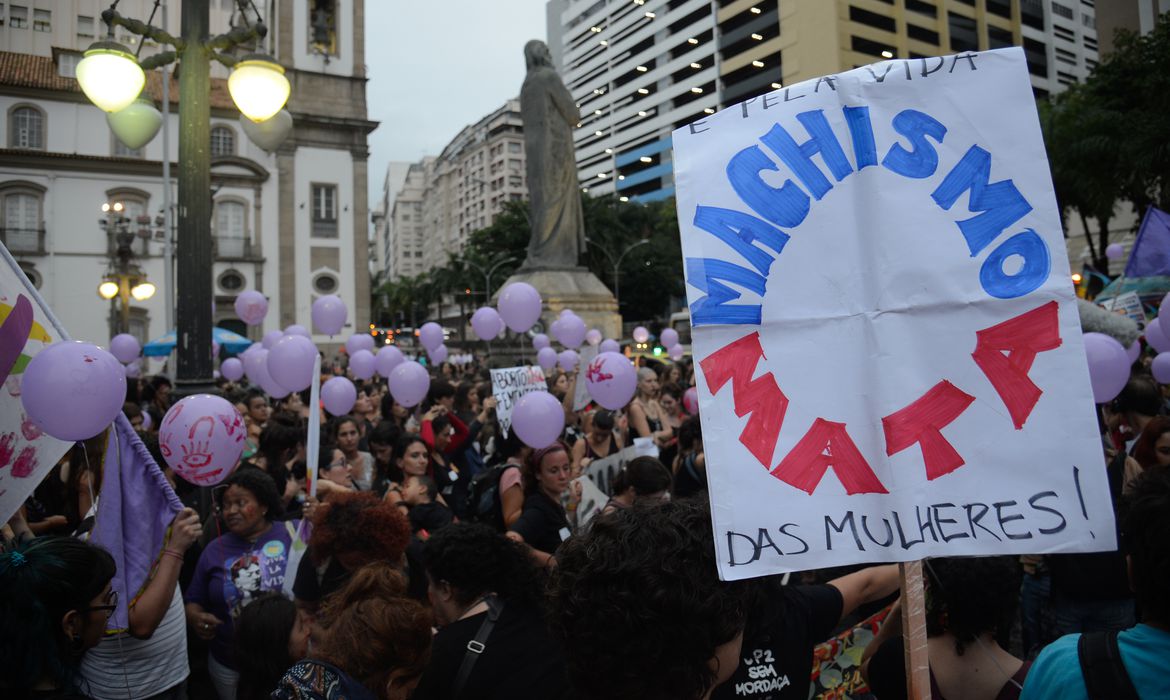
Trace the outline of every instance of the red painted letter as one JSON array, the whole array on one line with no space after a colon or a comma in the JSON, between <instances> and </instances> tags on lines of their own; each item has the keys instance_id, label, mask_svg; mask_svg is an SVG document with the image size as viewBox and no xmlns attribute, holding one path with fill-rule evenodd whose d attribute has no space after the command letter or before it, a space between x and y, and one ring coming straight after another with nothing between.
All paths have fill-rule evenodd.
<instances>
[{"instance_id":1,"label":"red painted letter","mask_svg":"<svg viewBox=\"0 0 1170 700\"><path fill-rule=\"evenodd\" d=\"M977 345L972 357L1001 397L1017 430L1022 428L1043 392L1029 378L1028 373L1038 353L1058 348L1061 344L1057 302L1053 301L999 324L977 332Z\"/></svg>"},{"instance_id":2,"label":"red painted letter","mask_svg":"<svg viewBox=\"0 0 1170 700\"><path fill-rule=\"evenodd\" d=\"M828 468L832 466L848 494L867 493L888 493L847 433L845 424L817 418L806 434L771 473L777 478L811 495L822 480Z\"/></svg>"},{"instance_id":3,"label":"red painted letter","mask_svg":"<svg viewBox=\"0 0 1170 700\"><path fill-rule=\"evenodd\" d=\"M732 386L735 412L738 417L752 414L738 439L766 468L770 465L788 402L770 372L753 379L757 364L765 358L757 331L731 343L705 358L700 363L710 392L715 395L730 379Z\"/></svg>"},{"instance_id":4,"label":"red painted letter","mask_svg":"<svg viewBox=\"0 0 1170 700\"><path fill-rule=\"evenodd\" d=\"M940 430L955 420L974 401L973 397L960 390L948 381L942 380L917 400L900 410L882 419L888 456L906 449L915 443L920 443L928 481L953 471L966 462L942 434Z\"/></svg>"}]
</instances>

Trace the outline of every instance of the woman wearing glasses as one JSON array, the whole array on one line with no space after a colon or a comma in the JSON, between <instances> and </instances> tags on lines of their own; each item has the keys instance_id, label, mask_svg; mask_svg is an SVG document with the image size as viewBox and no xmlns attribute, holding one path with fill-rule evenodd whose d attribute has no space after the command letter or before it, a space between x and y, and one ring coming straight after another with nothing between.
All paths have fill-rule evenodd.
<instances>
[{"instance_id":1,"label":"woman wearing glasses","mask_svg":"<svg viewBox=\"0 0 1170 700\"><path fill-rule=\"evenodd\" d=\"M0 681L0 696L8 698L51 698L69 700L86 697L77 687L79 661L84 652L98 643L117 604L116 593L110 588L116 565L108 552L93 545L68 537L44 537L22 543L0 554L0 668L5 669Z\"/></svg>"}]
</instances>

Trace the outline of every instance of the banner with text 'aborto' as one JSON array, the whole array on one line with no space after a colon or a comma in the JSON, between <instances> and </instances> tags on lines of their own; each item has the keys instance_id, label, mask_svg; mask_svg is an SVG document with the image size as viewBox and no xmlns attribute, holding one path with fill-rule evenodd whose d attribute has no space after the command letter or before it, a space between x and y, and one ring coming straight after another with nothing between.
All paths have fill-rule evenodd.
<instances>
[{"instance_id":1,"label":"banner with text 'aborto'","mask_svg":"<svg viewBox=\"0 0 1170 700\"><path fill-rule=\"evenodd\" d=\"M678 207L720 575L729 579L861 562L916 560L925 556L1100 550L1115 546L1113 519L1065 248L1023 51L1007 50L887 62L786 87L702 119L673 133Z\"/></svg>"}]
</instances>

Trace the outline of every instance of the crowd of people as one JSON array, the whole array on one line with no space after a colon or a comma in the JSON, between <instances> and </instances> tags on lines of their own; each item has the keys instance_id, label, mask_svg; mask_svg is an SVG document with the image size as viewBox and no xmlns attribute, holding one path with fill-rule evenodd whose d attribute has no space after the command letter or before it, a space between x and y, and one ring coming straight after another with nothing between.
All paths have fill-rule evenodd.
<instances>
[{"instance_id":1,"label":"crowd of people","mask_svg":"<svg viewBox=\"0 0 1170 700\"><path fill-rule=\"evenodd\" d=\"M148 581L129 604L128 629L107 632L107 619L116 607L114 558L85 539L101 497L104 437L76 444L5 527L0 579L0 696L7 698L297 699L618 698L689 700L704 698L808 699L815 645L892 606L860 664L873 698L906 698L896 565L861 567L741 581L719 580L706 489L706 464L700 419L683 411L684 391L695 383L690 363L648 361L639 368L636 394L624 410L575 409L576 373L553 373L547 388L562 401L566 427L561 440L535 451L499 426L488 370L475 363L434 367L429 395L415 408L398 405L382 380L356 381L358 397L349 415L330 416L303 392L275 399L252 387L221 381L222 394L236 404L248 428L241 465L215 488L197 488L174 477L159 454L156 431L172 402L171 384L163 375L131 383L124 410L186 507L174 520ZM933 698L1170 698L1170 420L1158 385L1139 371L1115 402L1102 408L1102 435L1122 547L1106 554L936 559L926 561L926 617ZM658 453L630 460L607 484L609 500L585 522L581 480L592 462L617 455L637 440ZM307 417L316 409L324 417L316 465L307 465ZM346 373L342 360L325 364L325 373Z\"/></svg>"}]
</instances>

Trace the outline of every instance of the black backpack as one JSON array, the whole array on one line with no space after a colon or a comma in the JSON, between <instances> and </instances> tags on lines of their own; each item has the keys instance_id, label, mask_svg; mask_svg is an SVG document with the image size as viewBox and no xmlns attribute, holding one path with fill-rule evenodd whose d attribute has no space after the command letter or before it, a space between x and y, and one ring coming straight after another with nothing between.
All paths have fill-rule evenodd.
<instances>
[{"instance_id":1,"label":"black backpack","mask_svg":"<svg viewBox=\"0 0 1170 700\"><path fill-rule=\"evenodd\" d=\"M493 466L480 472L473 477L470 484L467 501L466 515L468 520L487 524L502 533L506 530L504 522L499 491L500 479L505 469L516 467L516 465L506 463Z\"/></svg>"},{"instance_id":2,"label":"black backpack","mask_svg":"<svg viewBox=\"0 0 1170 700\"><path fill-rule=\"evenodd\" d=\"M1118 644L1118 632L1112 631L1082 634L1078 643L1078 655L1089 700L1141 700L1123 663Z\"/></svg>"}]
</instances>

